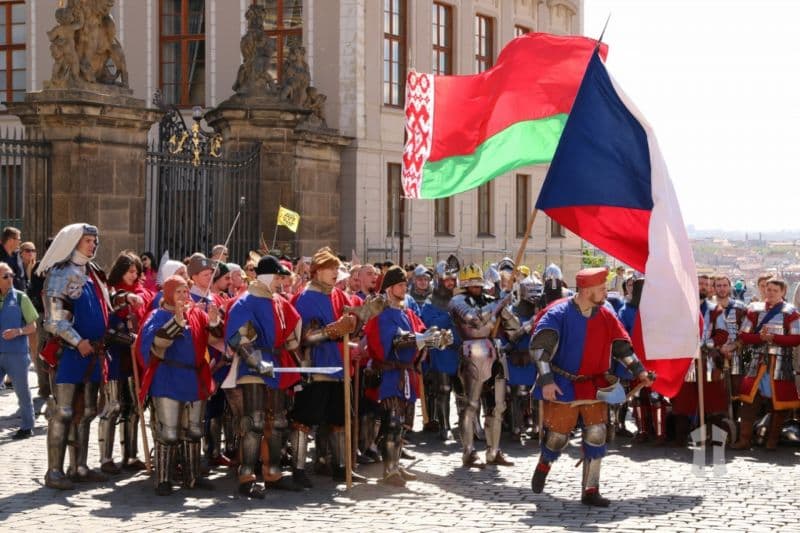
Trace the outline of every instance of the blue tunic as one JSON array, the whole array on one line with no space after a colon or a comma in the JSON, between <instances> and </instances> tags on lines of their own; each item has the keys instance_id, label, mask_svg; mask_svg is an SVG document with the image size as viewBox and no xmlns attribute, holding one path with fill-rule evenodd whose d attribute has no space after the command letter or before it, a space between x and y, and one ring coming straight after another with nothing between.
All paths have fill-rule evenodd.
<instances>
[{"instance_id":1,"label":"blue tunic","mask_svg":"<svg viewBox=\"0 0 800 533\"><path fill-rule=\"evenodd\" d=\"M393 341L397 333L398 328L412 333L415 329L404 309L390 308L384 310L377 318L381 344L385 361L392 362L413 363L417 353L416 347L407 347L396 350L393 346ZM411 379L416 378L416 373L403 369L383 369L379 392L379 400L395 397L414 402L417 398L414 385L411 383Z\"/></svg>"},{"instance_id":2,"label":"blue tunic","mask_svg":"<svg viewBox=\"0 0 800 533\"><path fill-rule=\"evenodd\" d=\"M241 326L248 322L252 325L256 332L257 337L254 343L254 348L261 351L262 360L266 362L272 362L274 366L280 366L280 360L273 355L275 340L274 300L270 298L259 297L247 292L235 302L228 312L225 334L226 343L230 345L237 345L232 340L238 336L238 331ZM238 365L237 379L247 376L259 376L257 372L249 367L241 358ZM278 377L261 376L268 388L277 389L279 381Z\"/></svg>"},{"instance_id":3,"label":"blue tunic","mask_svg":"<svg viewBox=\"0 0 800 533\"><path fill-rule=\"evenodd\" d=\"M421 319L428 328L436 326L440 329L449 329L453 332L454 343L450 346L443 350L433 349L429 349L429 370L435 372L443 373L453 377L457 375L459 360L459 352L461 344L461 340L456 329L453 325L451 317L448 311L437 307L430 302L426 302L423 307L421 313Z\"/></svg>"},{"instance_id":4,"label":"blue tunic","mask_svg":"<svg viewBox=\"0 0 800 533\"><path fill-rule=\"evenodd\" d=\"M165 359L158 366L149 388L149 394L154 397L165 397L184 402L191 402L199 399L198 372L194 369L196 362L196 354L191 331L187 325L165 352ZM149 365L151 347L158 330L175 315L163 309L159 309L151 314L141 331L141 352L145 365ZM170 365L167 361L174 362L176 366Z\"/></svg>"},{"instance_id":5,"label":"blue tunic","mask_svg":"<svg viewBox=\"0 0 800 533\"><path fill-rule=\"evenodd\" d=\"M314 321L318 327L323 327L335 321L334 313L331 296L315 290L306 290L295 299L294 305L301 317L304 326L309 325ZM311 348L311 358L312 366L321 367L342 366L342 360L337 341L324 341ZM342 370L330 376L340 380L345 377Z\"/></svg>"},{"instance_id":6,"label":"blue tunic","mask_svg":"<svg viewBox=\"0 0 800 533\"><path fill-rule=\"evenodd\" d=\"M535 364L531 361L527 365L521 366L513 364L510 356L507 361L509 374L508 381L508 386L518 386L523 385L532 387L536 381L537 373ZM528 351L532 335L528 333L517 340L514 344L510 352L521 351Z\"/></svg>"},{"instance_id":7,"label":"blue tunic","mask_svg":"<svg viewBox=\"0 0 800 533\"><path fill-rule=\"evenodd\" d=\"M113 343L108 347L110 357L108 367L108 380L115 380L126 379L131 374L123 375L121 364L123 358L130 357L130 353L131 347ZM128 333L127 320L123 319L114 314L109 317L110 328L115 329L119 329L122 324L121 331Z\"/></svg>"},{"instance_id":8,"label":"blue tunic","mask_svg":"<svg viewBox=\"0 0 800 533\"><path fill-rule=\"evenodd\" d=\"M73 327L83 340L96 341L103 339L106 329L103 307L105 303L98 299L94 287L94 281L89 276L78 298L71 300L73 317ZM60 357L56 374L56 383L64 383L77 384L87 382L98 383L102 382L102 370L104 354L92 354L87 357L82 357L76 348L65 345Z\"/></svg>"}]
</instances>

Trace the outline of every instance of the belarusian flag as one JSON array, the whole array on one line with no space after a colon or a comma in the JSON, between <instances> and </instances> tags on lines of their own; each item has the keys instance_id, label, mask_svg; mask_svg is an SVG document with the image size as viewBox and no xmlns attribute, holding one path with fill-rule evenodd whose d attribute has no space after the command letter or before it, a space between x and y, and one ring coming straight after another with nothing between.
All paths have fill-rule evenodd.
<instances>
[{"instance_id":1,"label":"belarusian flag","mask_svg":"<svg viewBox=\"0 0 800 533\"><path fill-rule=\"evenodd\" d=\"M494 67L480 74L465 76L437 76L410 71L407 77L405 110L407 139L403 156L402 179L405 196L411 198L443 198L477 187L506 172L522 166L550 162L592 53L598 42L587 38L534 33L515 38L501 52ZM608 48L601 44L601 54L604 58Z\"/></svg>"}]
</instances>

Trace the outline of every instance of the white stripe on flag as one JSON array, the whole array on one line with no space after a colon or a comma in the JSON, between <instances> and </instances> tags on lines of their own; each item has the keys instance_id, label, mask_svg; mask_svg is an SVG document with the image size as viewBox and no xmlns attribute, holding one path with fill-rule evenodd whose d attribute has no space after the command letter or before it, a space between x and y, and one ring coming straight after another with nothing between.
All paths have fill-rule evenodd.
<instances>
[{"instance_id":1,"label":"white stripe on flag","mask_svg":"<svg viewBox=\"0 0 800 533\"><path fill-rule=\"evenodd\" d=\"M612 84L618 95L628 109L641 124L647 134L651 168L651 190L654 204L651 215L649 229L649 252L645 270L645 282L639 307L646 355L648 360L694 357L699 347L699 293L695 262L675 191L653 130L642 114L609 73Z\"/></svg>"}]
</instances>

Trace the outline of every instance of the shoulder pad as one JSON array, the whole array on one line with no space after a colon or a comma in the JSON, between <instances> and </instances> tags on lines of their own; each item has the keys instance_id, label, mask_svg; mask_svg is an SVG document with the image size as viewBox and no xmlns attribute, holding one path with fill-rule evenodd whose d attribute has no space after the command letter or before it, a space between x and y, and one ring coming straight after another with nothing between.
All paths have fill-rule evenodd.
<instances>
[{"instance_id":1,"label":"shoulder pad","mask_svg":"<svg viewBox=\"0 0 800 533\"><path fill-rule=\"evenodd\" d=\"M54 267L48 274L44 284L44 291L46 296L51 297L67 297L73 299L78 299L88 278L84 269L71 263L67 263Z\"/></svg>"},{"instance_id":2,"label":"shoulder pad","mask_svg":"<svg viewBox=\"0 0 800 533\"><path fill-rule=\"evenodd\" d=\"M746 306L743 301L735 299L733 301L733 308L738 310L745 309L746 309Z\"/></svg>"},{"instance_id":3,"label":"shoulder pad","mask_svg":"<svg viewBox=\"0 0 800 533\"><path fill-rule=\"evenodd\" d=\"M747 309L751 312L760 313L764 311L765 309L765 303L763 302L753 302L751 303L750 303Z\"/></svg>"},{"instance_id":4,"label":"shoulder pad","mask_svg":"<svg viewBox=\"0 0 800 533\"><path fill-rule=\"evenodd\" d=\"M792 314L796 312L797 312L797 308L793 305L787 302L784 302L784 305L782 311L783 314Z\"/></svg>"}]
</instances>

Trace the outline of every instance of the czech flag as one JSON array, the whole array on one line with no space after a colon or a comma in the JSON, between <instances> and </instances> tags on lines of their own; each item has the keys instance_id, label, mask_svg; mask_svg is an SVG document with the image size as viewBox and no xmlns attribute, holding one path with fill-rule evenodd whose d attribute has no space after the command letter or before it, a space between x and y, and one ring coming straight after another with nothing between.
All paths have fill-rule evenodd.
<instances>
[{"instance_id":1,"label":"czech flag","mask_svg":"<svg viewBox=\"0 0 800 533\"><path fill-rule=\"evenodd\" d=\"M610 76L598 54L594 52L589 63L537 202L537 208L582 238L637 270L645 273L646 279L640 304L642 334L646 360L689 358L694 357L699 345L697 322L699 300L695 263L675 192L653 131L642 115ZM667 366L657 365L662 374L667 368L683 377L689 364L688 360Z\"/></svg>"}]
</instances>

